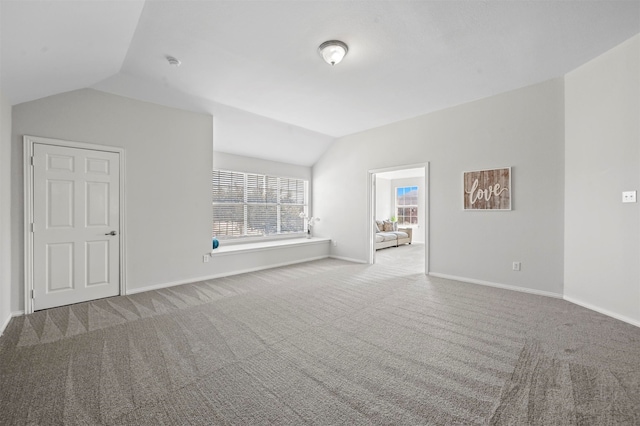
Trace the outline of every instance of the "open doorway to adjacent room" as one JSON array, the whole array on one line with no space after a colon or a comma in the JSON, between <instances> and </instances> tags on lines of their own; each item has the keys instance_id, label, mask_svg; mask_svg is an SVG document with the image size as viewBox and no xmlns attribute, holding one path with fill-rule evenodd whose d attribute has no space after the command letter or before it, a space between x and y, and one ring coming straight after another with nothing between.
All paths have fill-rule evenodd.
<instances>
[{"instance_id":1,"label":"open doorway to adjacent room","mask_svg":"<svg viewBox=\"0 0 640 426\"><path fill-rule=\"evenodd\" d=\"M428 241L429 220L428 203L429 198L428 163L408 165L369 171L369 202L368 217L370 224L369 263L387 263L401 266L409 271L428 273L429 246Z\"/></svg>"}]
</instances>

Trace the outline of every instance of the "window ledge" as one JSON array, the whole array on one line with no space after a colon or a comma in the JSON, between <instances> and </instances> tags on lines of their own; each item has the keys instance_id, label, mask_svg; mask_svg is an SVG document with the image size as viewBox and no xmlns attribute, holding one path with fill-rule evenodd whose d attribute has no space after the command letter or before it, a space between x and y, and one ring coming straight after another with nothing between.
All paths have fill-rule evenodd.
<instances>
[{"instance_id":1,"label":"window ledge","mask_svg":"<svg viewBox=\"0 0 640 426\"><path fill-rule=\"evenodd\" d=\"M309 239L305 238L294 238L282 240L276 240L242 244L222 245L211 251L211 256L215 257L228 254L233 254L269 250L286 247L319 244L325 244L331 242L330 238L313 237Z\"/></svg>"}]
</instances>

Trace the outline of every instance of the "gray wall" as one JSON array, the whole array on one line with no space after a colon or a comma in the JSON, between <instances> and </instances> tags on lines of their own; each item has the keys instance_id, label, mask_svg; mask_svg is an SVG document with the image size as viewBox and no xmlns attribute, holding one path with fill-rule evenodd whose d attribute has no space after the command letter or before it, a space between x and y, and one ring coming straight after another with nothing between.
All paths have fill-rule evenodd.
<instances>
[{"instance_id":1,"label":"gray wall","mask_svg":"<svg viewBox=\"0 0 640 426\"><path fill-rule=\"evenodd\" d=\"M11 239L10 207L11 183L11 124L12 110L11 106L0 91L0 333L3 331L4 327L10 316L12 310L10 305L11 289L11 259L12 255L10 243Z\"/></svg>"},{"instance_id":2,"label":"gray wall","mask_svg":"<svg viewBox=\"0 0 640 426\"><path fill-rule=\"evenodd\" d=\"M566 124L565 273L565 294L567 299L640 325L640 207L638 203L622 204L621 191L640 190L640 34L594 60L567 74L565 81Z\"/></svg>"},{"instance_id":3,"label":"gray wall","mask_svg":"<svg viewBox=\"0 0 640 426\"><path fill-rule=\"evenodd\" d=\"M311 180L311 167L291 164L225 153L215 151L213 161L214 169L218 169L250 173L257 173L283 177Z\"/></svg>"},{"instance_id":4,"label":"gray wall","mask_svg":"<svg viewBox=\"0 0 640 426\"><path fill-rule=\"evenodd\" d=\"M315 214L323 218L316 228L316 233L337 240L338 246L331 248L332 255L364 261L368 259L368 233L371 226L367 217L367 171L430 161L430 271L445 275L523 288L543 293L563 294L564 101L564 87L562 78L529 87L338 139L313 167L314 190L313 195ZM466 212L462 210L462 172L470 170L512 166L513 212ZM522 261L522 272L512 272L512 261Z\"/></svg>"},{"instance_id":5,"label":"gray wall","mask_svg":"<svg viewBox=\"0 0 640 426\"><path fill-rule=\"evenodd\" d=\"M121 97L89 89L85 89L53 96L14 106L13 111L12 148L12 215L11 219L12 263L12 297L11 310L23 310L23 244L22 135L29 135L123 147L126 155L126 232L128 289L132 291L149 286L197 277L209 274L202 261L202 255L210 251L211 243L211 184L213 119L209 115L183 111Z\"/></svg>"},{"instance_id":6,"label":"gray wall","mask_svg":"<svg viewBox=\"0 0 640 426\"><path fill-rule=\"evenodd\" d=\"M392 189L391 186L391 180L377 176L376 179L375 220L382 220L389 219L393 214L393 204L391 194Z\"/></svg>"}]
</instances>

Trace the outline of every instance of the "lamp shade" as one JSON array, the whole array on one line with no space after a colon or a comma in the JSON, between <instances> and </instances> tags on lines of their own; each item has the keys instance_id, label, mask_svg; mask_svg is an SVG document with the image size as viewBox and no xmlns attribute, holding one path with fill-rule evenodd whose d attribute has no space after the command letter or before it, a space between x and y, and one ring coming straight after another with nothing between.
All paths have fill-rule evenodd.
<instances>
[{"instance_id":1,"label":"lamp shade","mask_svg":"<svg viewBox=\"0 0 640 426\"><path fill-rule=\"evenodd\" d=\"M348 51L348 46L344 43L340 41L336 40L331 40L323 43L319 46L318 50L320 54L326 62L332 66L342 61L342 60Z\"/></svg>"}]
</instances>

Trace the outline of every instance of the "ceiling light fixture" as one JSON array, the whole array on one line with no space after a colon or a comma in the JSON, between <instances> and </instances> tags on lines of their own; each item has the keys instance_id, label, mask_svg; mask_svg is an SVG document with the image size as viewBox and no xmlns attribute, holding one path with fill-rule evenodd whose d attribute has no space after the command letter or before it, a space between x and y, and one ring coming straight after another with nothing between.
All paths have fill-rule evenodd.
<instances>
[{"instance_id":1,"label":"ceiling light fixture","mask_svg":"<svg viewBox=\"0 0 640 426\"><path fill-rule=\"evenodd\" d=\"M333 66L341 61L346 55L348 51L348 46L344 42L336 40L331 40L323 43L319 46L318 51L324 60L329 64Z\"/></svg>"},{"instance_id":2,"label":"ceiling light fixture","mask_svg":"<svg viewBox=\"0 0 640 426\"><path fill-rule=\"evenodd\" d=\"M167 55L166 58L169 64L174 67L178 67L181 65L181 61L174 57Z\"/></svg>"}]
</instances>

